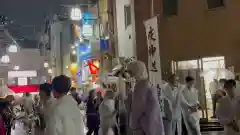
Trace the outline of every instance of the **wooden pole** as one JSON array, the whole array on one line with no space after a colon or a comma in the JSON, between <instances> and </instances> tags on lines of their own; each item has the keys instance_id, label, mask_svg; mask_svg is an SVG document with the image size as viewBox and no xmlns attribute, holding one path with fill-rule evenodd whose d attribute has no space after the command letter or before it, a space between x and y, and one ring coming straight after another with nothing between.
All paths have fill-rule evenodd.
<instances>
[{"instance_id":1,"label":"wooden pole","mask_svg":"<svg viewBox=\"0 0 240 135\"><path fill-rule=\"evenodd\" d=\"M151 0L151 17L154 17L154 0Z\"/></svg>"}]
</instances>

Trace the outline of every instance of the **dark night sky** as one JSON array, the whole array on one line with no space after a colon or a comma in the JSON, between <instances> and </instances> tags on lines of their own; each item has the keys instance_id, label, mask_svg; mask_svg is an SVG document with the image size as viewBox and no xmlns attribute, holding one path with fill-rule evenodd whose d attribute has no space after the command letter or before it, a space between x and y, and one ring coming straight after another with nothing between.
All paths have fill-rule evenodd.
<instances>
[{"instance_id":1,"label":"dark night sky","mask_svg":"<svg viewBox=\"0 0 240 135\"><path fill-rule=\"evenodd\" d=\"M40 30L44 23L44 19L45 17L50 11L55 12L57 11L59 7L57 6L59 5L58 0L0 0L0 14L2 14L8 16L9 18L10 19L14 21L14 24L26 26L32 26L36 27L36 29ZM25 30L19 29L20 32L24 34L26 33L28 37L29 36L33 34L29 32L34 32L33 27L24 27ZM16 29L18 28L13 28Z\"/></svg>"},{"instance_id":2,"label":"dark night sky","mask_svg":"<svg viewBox=\"0 0 240 135\"><path fill-rule=\"evenodd\" d=\"M59 13L60 9L60 5L66 4L69 5L80 3L88 1L89 0L0 0L0 14L2 14L7 16L12 20L14 21L14 24L21 25L26 25L35 26L38 32L43 27L45 16L50 13ZM11 28L17 31L20 35L30 37L30 36L34 36L33 33L33 28Z\"/></svg>"}]
</instances>

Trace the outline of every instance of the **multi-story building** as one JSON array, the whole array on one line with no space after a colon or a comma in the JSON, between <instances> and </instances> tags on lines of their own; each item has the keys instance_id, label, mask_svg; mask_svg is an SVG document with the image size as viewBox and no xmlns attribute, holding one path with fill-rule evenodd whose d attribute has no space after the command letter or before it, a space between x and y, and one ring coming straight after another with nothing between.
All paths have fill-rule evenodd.
<instances>
[{"instance_id":1,"label":"multi-story building","mask_svg":"<svg viewBox=\"0 0 240 135\"><path fill-rule=\"evenodd\" d=\"M135 35L135 23L134 6L132 2L134 2L131 0L117 0L115 1L116 15L116 24L115 24L117 27L118 49L117 49L119 57L131 57L136 56Z\"/></svg>"},{"instance_id":2,"label":"multi-story building","mask_svg":"<svg viewBox=\"0 0 240 135\"><path fill-rule=\"evenodd\" d=\"M147 40L144 25L144 21L154 16L158 16L159 20L159 41L161 61L161 66L164 77L173 72L179 73L182 78L187 75L191 75L195 77L199 83L196 86L201 89L200 96L202 96L201 101L206 103L206 106L210 100L210 96L208 84L214 78L204 78L204 83L199 75L201 71L210 69L227 68L231 69L232 71L236 73L240 72L240 67L238 55L238 51L240 47L238 44L240 43L238 36L240 35L240 29L238 25L240 21L238 17L238 10L240 7L240 1L234 0L204 0L200 1L192 0L151 0L147 1L143 0L135 0L133 3L134 7L135 19L136 45L137 58L147 63L148 59L147 44ZM206 100L202 100L204 96Z\"/></svg>"},{"instance_id":3,"label":"multi-story building","mask_svg":"<svg viewBox=\"0 0 240 135\"><path fill-rule=\"evenodd\" d=\"M162 69L167 72L171 72L171 61L175 61L192 60L205 57L223 56L226 62L226 67L233 66L236 72L240 72L240 65L237 58L238 50L238 37L240 30L238 27L239 22L237 10L238 10L239 1L221 0L213 0L195 1L185 0L181 1L177 0L162 0L162 4L155 0L154 3L154 15L159 15L159 30L160 46ZM143 21L151 17L151 1L134 1L136 26L136 41L138 58L146 62L147 61L147 53L145 50L147 49L146 38L141 38L145 36L145 30ZM144 10L140 7L145 7L145 10ZM146 55L142 55L144 52Z\"/></svg>"},{"instance_id":4,"label":"multi-story building","mask_svg":"<svg viewBox=\"0 0 240 135\"><path fill-rule=\"evenodd\" d=\"M73 43L73 36L72 23L68 21L53 20L50 26L50 35L49 33L50 38L51 52L51 64L50 64L53 69L53 76L59 75L62 74L68 74L66 67L66 66L70 65L71 61L70 62L71 47Z\"/></svg>"},{"instance_id":5,"label":"multi-story building","mask_svg":"<svg viewBox=\"0 0 240 135\"><path fill-rule=\"evenodd\" d=\"M1 27L0 28L0 36L1 56L1 60L0 65L1 69L0 73L0 77L3 81L1 85L19 85L19 78L27 80L24 85L37 84L43 81L47 81L49 76L46 69L43 67L46 57L40 55L39 51L35 48L36 49L30 48L25 48L27 43L28 43L30 47L31 45L36 47L37 42L28 42L24 41L24 45L23 46L23 42L19 42L14 39L8 30L8 29L3 26ZM23 72L26 73L33 73L36 75L32 75L24 74L20 75L18 74ZM16 46L11 49L9 48L12 46Z\"/></svg>"}]
</instances>

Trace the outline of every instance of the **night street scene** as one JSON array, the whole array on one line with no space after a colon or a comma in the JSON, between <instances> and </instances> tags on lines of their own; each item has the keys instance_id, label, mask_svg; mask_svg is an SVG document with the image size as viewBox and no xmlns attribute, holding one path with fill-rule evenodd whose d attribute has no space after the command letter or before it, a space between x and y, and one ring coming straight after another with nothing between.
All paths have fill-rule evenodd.
<instances>
[{"instance_id":1,"label":"night street scene","mask_svg":"<svg viewBox=\"0 0 240 135\"><path fill-rule=\"evenodd\" d=\"M36 0L0 0L0 135L240 135L240 61L239 57L240 43L240 21L239 14L240 0Z\"/></svg>"}]
</instances>

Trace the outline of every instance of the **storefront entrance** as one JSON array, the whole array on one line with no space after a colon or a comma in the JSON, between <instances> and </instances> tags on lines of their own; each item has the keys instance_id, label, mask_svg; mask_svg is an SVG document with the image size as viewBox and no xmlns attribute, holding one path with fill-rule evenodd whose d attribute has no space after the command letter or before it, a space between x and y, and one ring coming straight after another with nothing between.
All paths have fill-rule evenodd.
<instances>
[{"instance_id":1,"label":"storefront entrance","mask_svg":"<svg viewBox=\"0 0 240 135\"><path fill-rule=\"evenodd\" d=\"M209 89L209 85L211 81L213 81L214 78L206 76L204 78L200 76L201 72L208 70L214 69L225 68L225 60L223 56L221 57L213 57L201 58L196 60L178 61L177 62L175 61L172 62L172 72L178 75L180 78L181 83L184 83L184 78L187 76L191 76L195 78L196 80L196 87L199 91L199 101L204 108L200 113L202 118L206 118L209 119L212 115L213 114L212 107L212 98ZM216 78L219 79L221 78Z\"/></svg>"}]
</instances>

